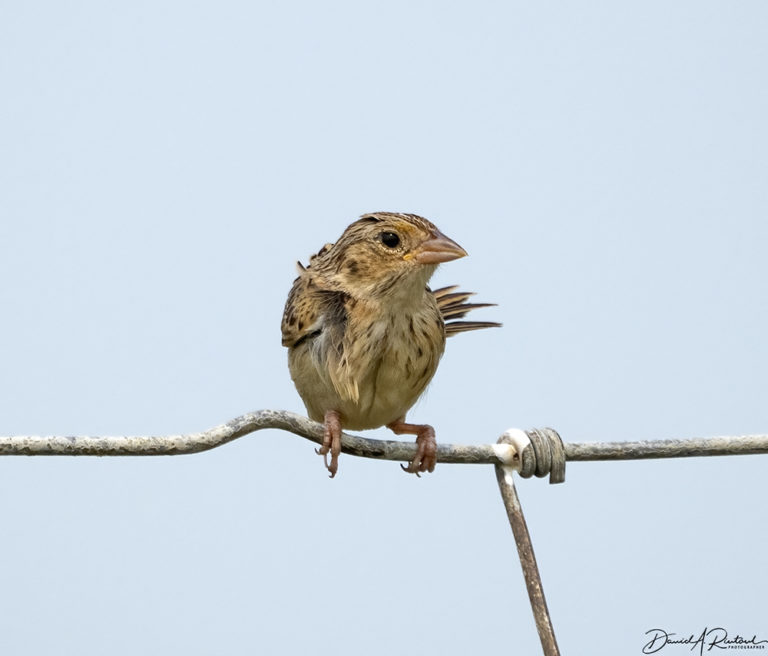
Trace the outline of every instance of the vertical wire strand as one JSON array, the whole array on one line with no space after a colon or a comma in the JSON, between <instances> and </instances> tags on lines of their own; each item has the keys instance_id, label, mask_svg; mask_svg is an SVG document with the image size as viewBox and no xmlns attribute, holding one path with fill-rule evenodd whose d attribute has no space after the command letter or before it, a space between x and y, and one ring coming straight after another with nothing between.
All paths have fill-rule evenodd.
<instances>
[{"instance_id":1,"label":"vertical wire strand","mask_svg":"<svg viewBox=\"0 0 768 656\"><path fill-rule=\"evenodd\" d=\"M544 656L561 656L556 640L553 627L547 606L529 532L512 477L512 472L497 464L495 467L498 484L515 540L532 609Z\"/></svg>"}]
</instances>

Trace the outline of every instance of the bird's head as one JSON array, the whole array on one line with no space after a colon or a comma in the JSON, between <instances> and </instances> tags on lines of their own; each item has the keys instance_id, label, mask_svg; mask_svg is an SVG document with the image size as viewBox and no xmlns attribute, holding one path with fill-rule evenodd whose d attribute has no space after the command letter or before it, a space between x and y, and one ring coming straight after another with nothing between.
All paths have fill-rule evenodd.
<instances>
[{"instance_id":1,"label":"bird's head","mask_svg":"<svg viewBox=\"0 0 768 656\"><path fill-rule=\"evenodd\" d=\"M428 281L438 264L467 256L466 251L455 242L441 233L436 226L426 219L413 214L378 212L364 215L348 227L336 243L329 247L321 256L334 272L334 277L349 290L359 290L361 296L374 296L387 295L397 297L421 294Z\"/></svg>"}]
</instances>

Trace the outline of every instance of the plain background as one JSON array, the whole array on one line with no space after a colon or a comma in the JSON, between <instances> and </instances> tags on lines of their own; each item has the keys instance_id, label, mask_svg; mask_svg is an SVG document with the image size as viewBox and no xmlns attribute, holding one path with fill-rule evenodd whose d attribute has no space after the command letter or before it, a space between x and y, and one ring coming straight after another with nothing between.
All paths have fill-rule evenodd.
<instances>
[{"instance_id":1,"label":"plain background","mask_svg":"<svg viewBox=\"0 0 768 656\"><path fill-rule=\"evenodd\" d=\"M423 213L471 254L438 270L434 285L457 283L500 305L476 316L505 323L503 329L452 338L436 378L410 418L433 423L442 442L488 443L509 427L554 426L568 442L766 433L768 173L768 6L763 2L388 2L2 2L0 10L0 434L159 434L203 430L252 409L304 410L287 373L278 324L296 266L363 212L387 210ZM421 479L404 475L397 464L342 457L339 477L330 481L311 443L286 433L265 430L206 454L168 458L5 458L0 460L0 649L3 654L401 654L538 653L539 645L511 535L490 467L444 465ZM768 638L765 555L768 538L766 456L571 465L564 486L536 479L518 483L563 653L638 654L651 627L686 635L719 625L736 634Z\"/></svg>"}]
</instances>

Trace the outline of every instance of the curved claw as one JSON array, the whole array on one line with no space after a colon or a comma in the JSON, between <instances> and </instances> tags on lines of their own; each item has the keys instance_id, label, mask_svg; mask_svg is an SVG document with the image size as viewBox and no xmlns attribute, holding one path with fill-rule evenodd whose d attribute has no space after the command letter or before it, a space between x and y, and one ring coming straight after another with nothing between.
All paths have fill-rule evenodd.
<instances>
[{"instance_id":1,"label":"curved claw","mask_svg":"<svg viewBox=\"0 0 768 656\"><path fill-rule=\"evenodd\" d=\"M415 467L413 463L414 462L410 462L407 467L401 463L400 465L402 470L408 473L412 473L414 474L419 478L421 477L419 471Z\"/></svg>"},{"instance_id":2,"label":"curved claw","mask_svg":"<svg viewBox=\"0 0 768 656\"><path fill-rule=\"evenodd\" d=\"M436 465L437 447L434 430L431 426L427 425L408 424L404 420L400 420L387 425L396 435L405 434L416 434L416 441L417 451L412 461L408 463L407 467L401 464L401 468L408 473L412 473L419 477L421 472L430 472L434 471Z\"/></svg>"}]
</instances>

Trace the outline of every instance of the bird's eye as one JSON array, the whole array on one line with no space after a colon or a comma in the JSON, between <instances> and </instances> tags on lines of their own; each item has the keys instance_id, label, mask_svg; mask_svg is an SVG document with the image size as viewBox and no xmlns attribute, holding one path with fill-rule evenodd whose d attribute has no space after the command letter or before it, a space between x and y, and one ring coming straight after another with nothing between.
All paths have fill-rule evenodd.
<instances>
[{"instance_id":1,"label":"bird's eye","mask_svg":"<svg viewBox=\"0 0 768 656\"><path fill-rule=\"evenodd\" d=\"M396 248L400 243L400 237L396 233L387 231L380 233L380 238L382 243L389 248Z\"/></svg>"}]
</instances>

